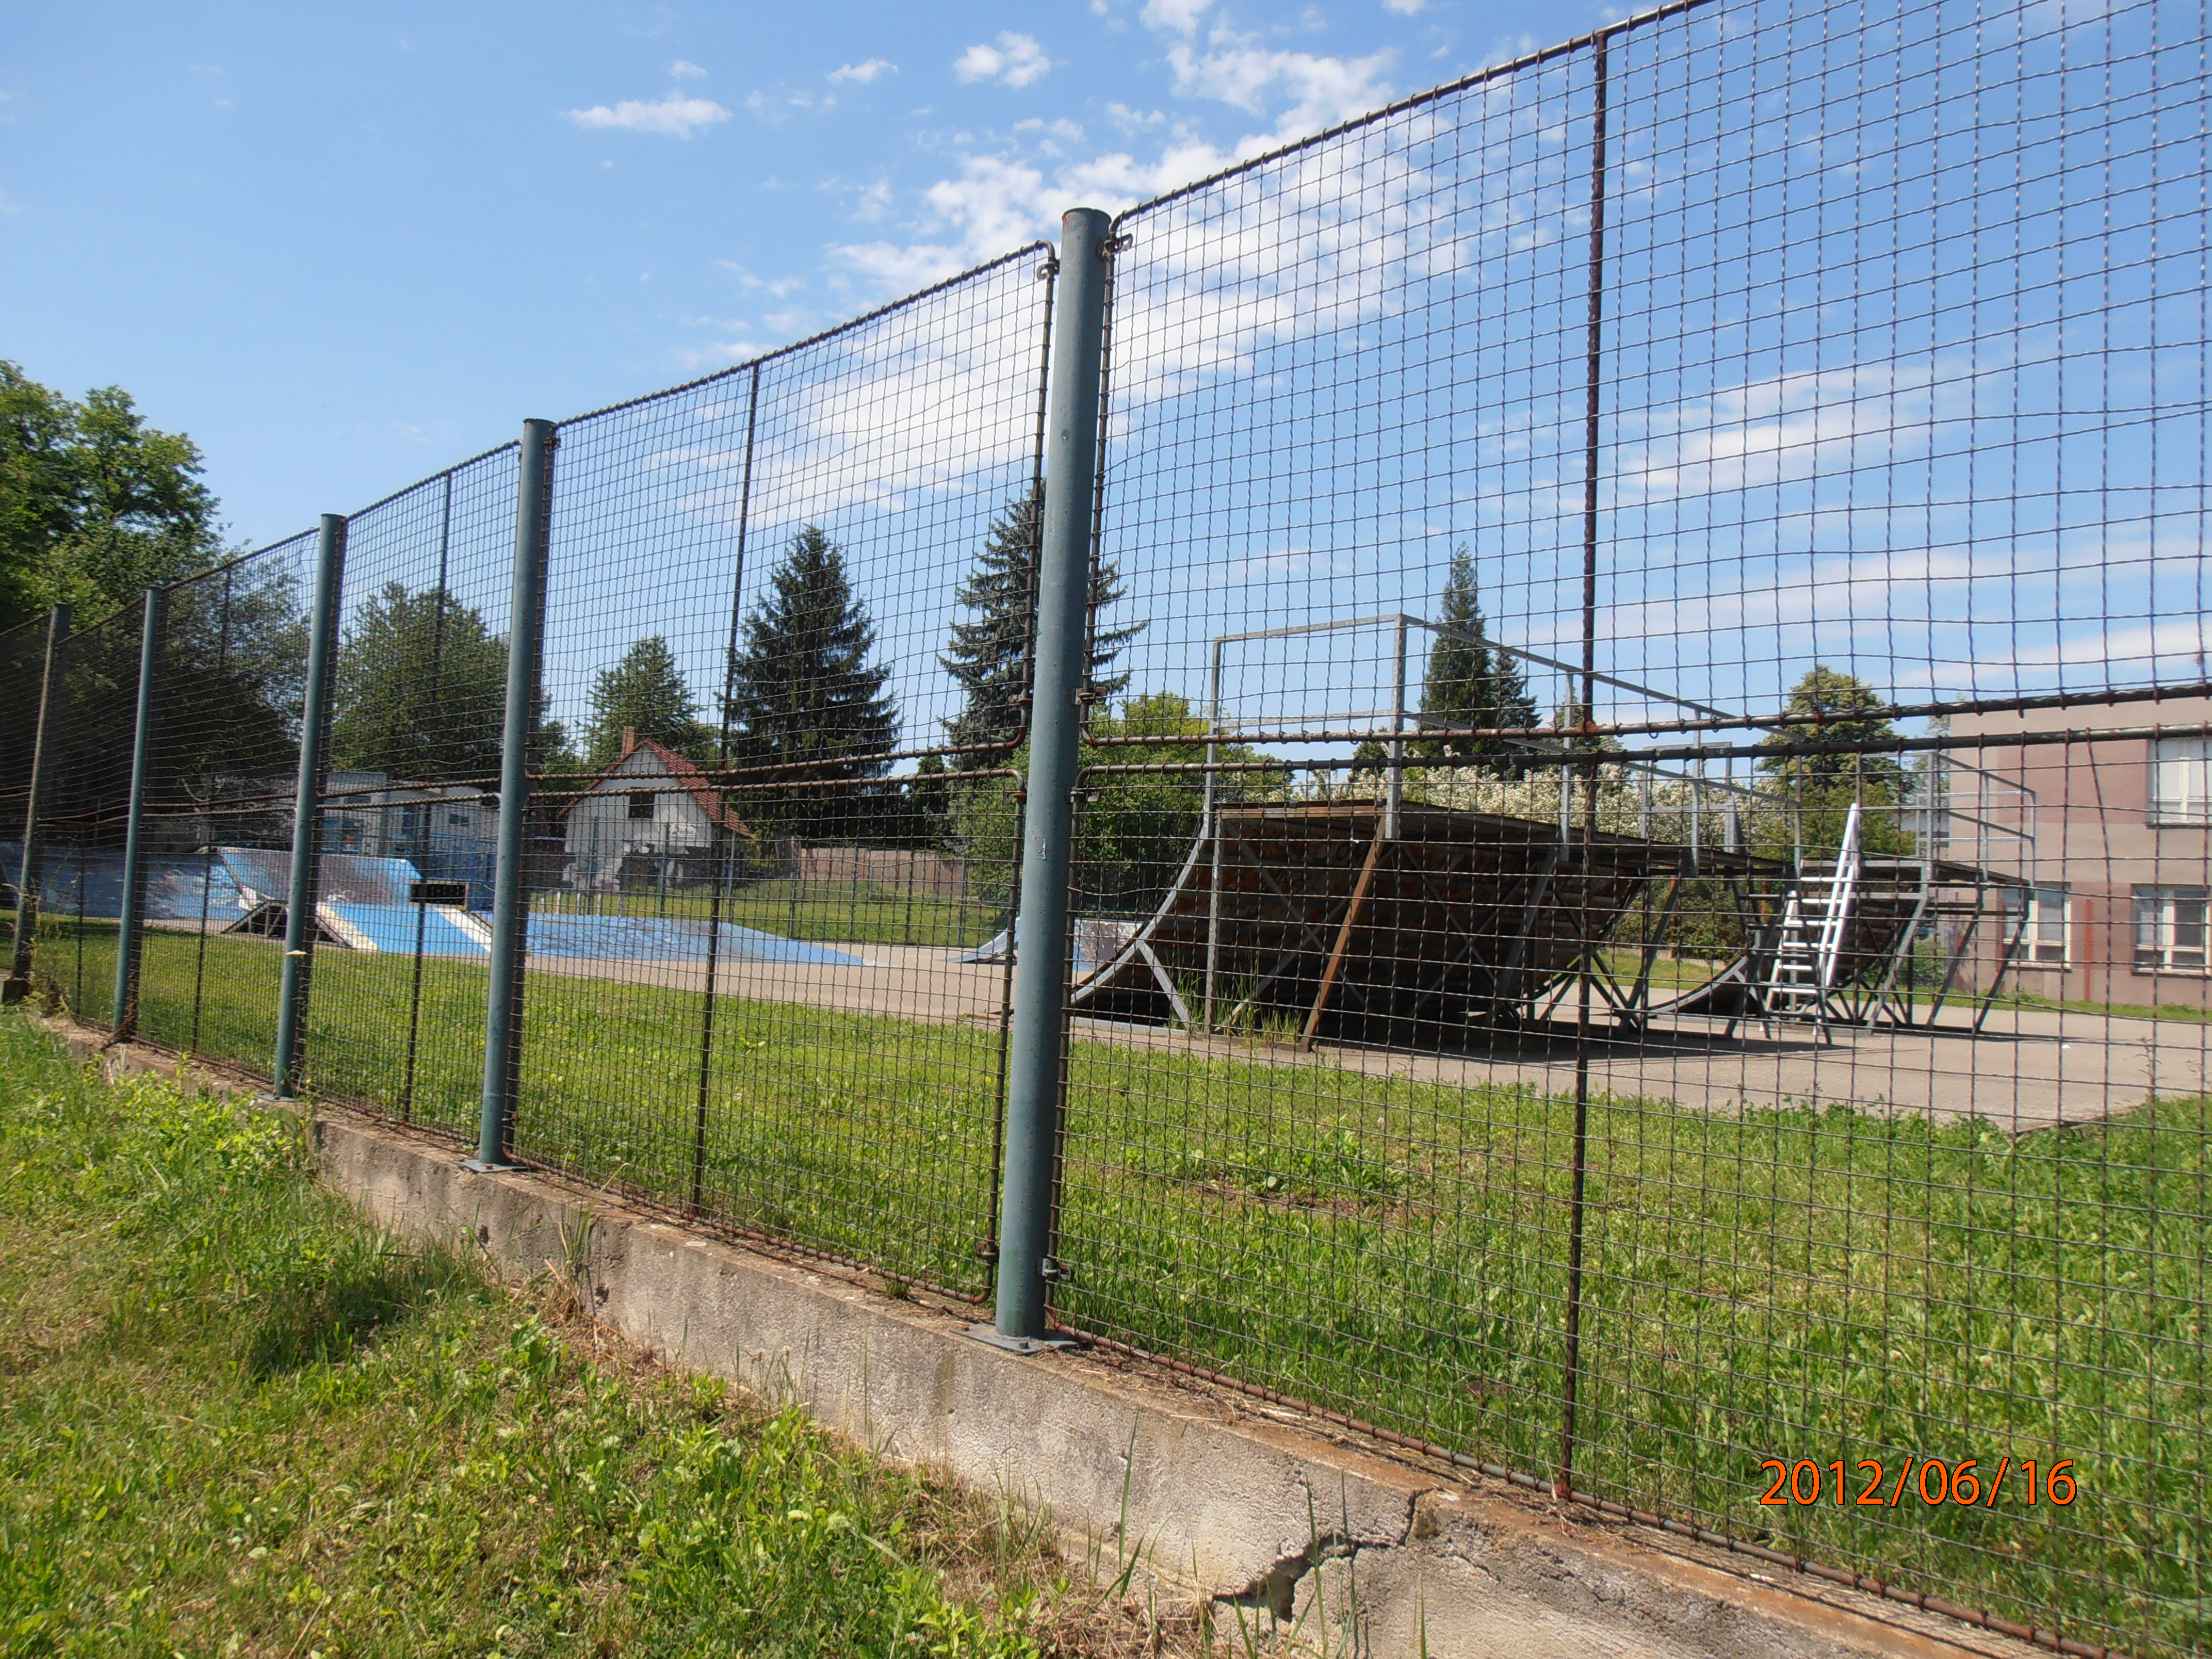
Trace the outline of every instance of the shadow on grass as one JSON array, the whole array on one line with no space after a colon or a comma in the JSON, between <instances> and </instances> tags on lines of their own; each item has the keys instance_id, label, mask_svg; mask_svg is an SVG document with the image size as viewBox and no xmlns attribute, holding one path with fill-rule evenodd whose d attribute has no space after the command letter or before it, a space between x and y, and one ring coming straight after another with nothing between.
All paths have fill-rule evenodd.
<instances>
[{"instance_id":1,"label":"shadow on grass","mask_svg":"<svg viewBox=\"0 0 2212 1659\"><path fill-rule=\"evenodd\" d=\"M301 1242L308 1247L292 1255L273 1282L264 1285L245 1334L244 1364L256 1381L317 1365L340 1364L386 1334L442 1302L481 1288L481 1275L459 1255L440 1247L411 1251L389 1237L338 1239L326 1236ZM325 1252L312 1248L319 1243L337 1246Z\"/></svg>"}]
</instances>

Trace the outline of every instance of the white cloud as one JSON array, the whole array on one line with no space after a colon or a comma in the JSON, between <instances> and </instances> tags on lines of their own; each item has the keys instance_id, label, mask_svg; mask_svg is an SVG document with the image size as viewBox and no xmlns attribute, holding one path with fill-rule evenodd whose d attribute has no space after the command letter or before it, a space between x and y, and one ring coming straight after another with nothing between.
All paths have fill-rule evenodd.
<instances>
[{"instance_id":1,"label":"white cloud","mask_svg":"<svg viewBox=\"0 0 2212 1659\"><path fill-rule=\"evenodd\" d=\"M1110 119L1125 131L1134 131L1164 124L1166 118L1163 112L1156 111L1141 111L1117 101L1108 104L1108 112Z\"/></svg>"},{"instance_id":2,"label":"white cloud","mask_svg":"<svg viewBox=\"0 0 2212 1659\"><path fill-rule=\"evenodd\" d=\"M1061 161L1062 145L1079 142L1080 133L1064 124L1020 123L1013 131L1025 138L1035 131L1037 161L1013 154L963 155L957 176L940 179L923 193L932 219L918 225L912 241L842 245L832 255L871 284L883 289L925 285L1000 254L1025 240L1053 235L1062 211L1079 204L1117 211L1388 102L1390 88L1378 77L1390 60L1388 52L1352 59L1235 46L1200 53L1179 41L1169 53L1182 91L1262 114L1287 103L1266 131L1247 134L1231 149L1220 148L1175 123L1157 156L1148 159L1124 151ZM1111 106L1109 117L1125 130L1140 131L1170 125L1162 114ZM977 79L988 72L995 48L970 48Z\"/></svg>"},{"instance_id":3,"label":"white cloud","mask_svg":"<svg viewBox=\"0 0 2212 1659\"><path fill-rule=\"evenodd\" d=\"M1139 15L1146 27L1188 34L1194 29L1200 18L1211 7L1212 0L1148 0Z\"/></svg>"},{"instance_id":4,"label":"white cloud","mask_svg":"<svg viewBox=\"0 0 2212 1659\"><path fill-rule=\"evenodd\" d=\"M836 94L816 94L811 88L781 88L773 94L757 90L749 94L744 101L744 107L756 116L773 125L781 122L792 110L804 111L825 110L836 107Z\"/></svg>"},{"instance_id":5,"label":"white cloud","mask_svg":"<svg viewBox=\"0 0 2212 1659\"><path fill-rule=\"evenodd\" d=\"M1384 9L1395 15L1409 16L1417 15L1425 9L1425 0L1383 0Z\"/></svg>"},{"instance_id":6,"label":"white cloud","mask_svg":"<svg viewBox=\"0 0 2212 1659\"><path fill-rule=\"evenodd\" d=\"M670 73L672 78L680 79L692 77L704 77L708 73L703 68L687 60L679 59L671 65Z\"/></svg>"},{"instance_id":7,"label":"white cloud","mask_svg":"<svg viewBox=\"0 0 2212 1659\"><path fill-rule=\"evenodd\" d=\"M898 66L884 58L872 57L861 63L845 64L830 73L827 78L833 82L870 84L884 75L897 73Z\"/></svg>"},{"instance_id":8,"label":"white cloud","mask_svg":"<svg viewBox=\"0 0 2212 1659\"><path fill-rule=\"evenodd\" d=\"M684 97L672 92L655 101L625 100L611 107L604 105L568 112L569 118L584 127L659 133L688 139L696 129L728 120L731 112L720 104L709 100Z\"/></svg>"},{"instance_id":9,"label":"white cloud","mask_svg":"<svg viewBox=\"0 0 2212 1659\"><path fill-rule=\"evenodd\" d=\"M963 82L996 81L1012 88L1024 87L1041 78L1055 65L1032 37L1008 31L999 33L995 45L979 43L970 46L953 64L955 75Z\"/></svg>"},{"instance_id":10,"label":"white cloud","mask_svg":"<svg viewBox=\"0 0 2212 1659\"><path fill-rule=\"evenodd\" d=\"M725 259L715 262L719 266L734 274L746 291L765 291L779 299L805 288L805 278L787 277L770 280L759 277L741 264ZM743 324L715 322L714 326L734 328L742 327ZM709 322L713 319L700 319Z\"/></svg>"},{"instance_id":11,"label":"white cloud","mask_svg":"<svg viewBox=\"0 0 2212 1659\"><path fill-rule=\"evenodd\" d=\"M1281 111L1272 141L1283 142L1363 114L1389 100L1391 88L1379 77L1394 56L1388 50L1357 59L1242 47L1200 54L1180 43L1168 52L1178 93L1212 99L1258 115L1288 99L1291 107Z\"/></svg>"}]
</instances>

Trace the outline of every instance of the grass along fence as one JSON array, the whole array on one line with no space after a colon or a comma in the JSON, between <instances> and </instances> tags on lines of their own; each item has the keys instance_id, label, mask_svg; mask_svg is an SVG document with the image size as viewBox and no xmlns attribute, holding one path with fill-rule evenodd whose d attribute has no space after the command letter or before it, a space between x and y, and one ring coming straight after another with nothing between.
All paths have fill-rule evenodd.
<instances>
[{"instance_id":1,"label":"grass along fence","mask_svg":"<svg viewBox=\"0 0 2212 1659\"><path fill-rule=\"evenodd\" d=\"M2202 1098L2157 1102L2100 1122L2008 1137L1984 1121L1746 1104L1717 1111L1650 1098L1592 1101L1579 1477L1589 1492L1893 1581L2005 1574L1990 1611L2027 1622L2051 1613L2147 1632L2179 1651L2212 1638L2197 1585L2212 1525L2193 1505L2204 1468L2208 1368L2198 1308L2212 1288L2212 1243L2194 1220L2212 1187L2212 1108ZM1444 1084L1363 1071L1333 1058L1211 1057L1079 1037L1070 1047L1059 1316L1067 1325L1182 1359L1479 1460L1538 1468L1555 1453L1553 1422L1524 1406L1561 1392L1573 1100L1530 1089ZM730 1055L709 1079L703 1202L693 1206L696 1080L667 1066L667 1033L695 1026L699 997L654 986L566 979L557 1022L532 1023L522 1154L647 1201L976 1295L987 1285L996 1036L972 1029L732 998L720 1011ZM416 1092L403 1097L408 963L331 952L319 960L306 1051L311 1089L466 1135L478 1097L483 970L455 969L422 1006ZM1762 1506L1764 1458L1856 1464L1976 1461L1984 1486L2009 1459L2011 1489L1994 1504L1901 1504L1871 1547L1856 1504ZM203 1053L251 1066L264 1060L272 944L213 939ZM148 1010L189 997L193 938L149 937ZM2072 1460L2071 1504L2022 1503L2022 1465ZM113 930L53 923L56 941L112 963ZM822 1081L856 1074L874 1085L858 1097Z\"/></svg>"}]
</instances>

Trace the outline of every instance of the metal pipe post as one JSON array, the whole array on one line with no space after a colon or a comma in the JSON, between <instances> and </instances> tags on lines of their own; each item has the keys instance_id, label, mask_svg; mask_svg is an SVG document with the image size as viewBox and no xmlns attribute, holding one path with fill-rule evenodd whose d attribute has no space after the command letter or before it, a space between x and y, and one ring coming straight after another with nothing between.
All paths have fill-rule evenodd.
<instances>
[{"instance_id":1,"label":"metal pipe post","mask_svg":"<svg viewBox=\"0 0 2212 1659\"><path fill-rule=\"evenodd\" d=\"M1053 354L1031 726L1014 985L995 1327L976 1327L977 1335L1023 1353L1051 1345L1047 1308L1059 1132L1076 786L1086 648L1103 333L1111 242L1105 213L1079 208L1064 215Z\"/></svg>"},{"instance_id":2,"label":"metal pipe post","mask_svg":"<svg viewBox=\"0 0 2212 1659\"><path fill-rule=\"evenodd\" d=\"M71 629L71 606L61 603L49 611L31 781L27 803L12 957L9 976L0 992L0 1000L11 1005L23 1000L29 993L41 878L40 818L45 808L57 746L55 725L59 711L58 683L63 651Z\"/></svg>"},{"instance_id":3,"label":"metal pipe post","mask_svg":"<svg viewBox=\"0 0 2212 1659\"><path fill-rule=\"evenodd\" d=\"M1553 1496L1563 1502L1573 1498L1579 1390L1585 1242L1592 991L1596 946L1589 907L1596 872L1591 859L1597 824L1598 763L1594 755L1581 766L1584 797L1573 1125L1559 1454L1553 1486ZM1609 33L1600 33L1595 42L1586 351L1584 522L1579 725L1589 749L1596 749L1595 706L1596 611L1599 566L1600 465L1609 86ZM1566 790L1576 769L1562 763L1562 788ZM1563 842L1568 801L1563 793Z\"/></svg>"},{"instance_id":4,"label":"metal pipe post","mask_svg":"<svg viewBox=\"0 0 2212 1659\"><path fill-rule=\"evenodd\" d=\"M529 901L523 871L530 781L527 763L538 698L544 574L549 541L553 453L558 429L552 421L526 420L520 452L515 547L512 579L498 838L478 1153L464 1166L480 1170L511 1168L508 1137L519 1084L522 981Z\"/></svg>"},{"instance_id":5,"label":"metal pipe post","mask_svg":"<svg viewBox=\"0 0 2212 1659\"><path fill-rule=\"evenodd\" d=\"M1216 1006L1222 866L1221 831L1218 824L1218 736L1220 726L1224 641L1217 639L1213 645L1209 702L1206 756L1208 769L1205 775L1201 825L1211 850L1204 990L1203 1029L1210 1036L1216 1029Z\"/></svg>"},{"instance_id":6,"label":"metal pipe post","mask_svg":"<svg viewBox=\"0 0 2212 1659\"><path fill-rule=\"evenodd\" d=\"M1401 613L1395 621L1391 740L1389 746L1389 762L1382 836L1386 840L1396 840L1401 833L1405 751L1404 733L1407 697L1408 618Z\"/></svg>"},{"instance_id":7,"label":"metal pipe post","mask_svg":"<svg viewBox=\"0 0 2212 1659\"><path fill-rule=\"evenodd\" d=\"M143 945L145 885L143 821L151 757L157 665L167 606L167 589L155 586L146 590L142 630L142 653L137 702L122 889L113 1010L113 1034L118 1038L128 1037L136 1029L138 985Z\"/></svg>"},{"instance_id":8,"label":"metal pipe post","mask_svg":"<svg viewBox=\"0 0 2212 1659\"><path fill-rule=\"evenodd\" d=\"M272 1071L277 1098L295 1097L316 931L321 793L325 784L331 695L348 521L341 515L325 514L321 519L310 625L309 652L301 730L275 1059Z\"/></svg>"}]
</instances>

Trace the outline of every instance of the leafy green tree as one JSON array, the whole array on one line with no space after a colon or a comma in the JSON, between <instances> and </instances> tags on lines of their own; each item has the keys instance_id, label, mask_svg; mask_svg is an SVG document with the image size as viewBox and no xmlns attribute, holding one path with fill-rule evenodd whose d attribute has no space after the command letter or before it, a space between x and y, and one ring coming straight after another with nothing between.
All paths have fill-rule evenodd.
<instances>
[{"instance_id":1,"label":"leafy green tree","mask_svg":"<svg viewBox=\"0 0 2212 1659\"><path fill-rule=\"evenodd\" d=\"M715 734L697 718L699 709L665 637L656 634L634 642L616 666L598 671L590 695L590 719L585 732L584 766L591 771L602 771L620 757L625 729L697 761L712 757Z\"/></svg>"},{"instance_id":2,"label":"leafy green tree","mask_svg":"<svg viewBox=\"0 0 2212 1659\"><path fill-rule=\"evenodd\" d=\"M295 765L306 678L308 630L302 596L294 571L248 561L234 568L185 583L169 594L159 685L160 720L154 746L157 791L201 797L222 787L217 781L279 777Z\"/></svg>"},{"instance_id":3,"label":"leafy green tree","mask_svg":"<svg viewBox=\"0 0 2212 1659\"><path fill-rule=\"evenodd\" d=\"M1894 744L1900 736L1889 720L1872 714L1887 701L1857 677L1817 664L1793 687L1784 705L1784 723L1762 741L1762 747L1803 741L1867 745L1857 751L1761 757L1759 770L1817 790L1868 787L1887 791L1886 799L1899 797L1905 771L1894 752L1881 753L1881 745Z\"/></svg>"},{"instance_id":4,"label":"leafy green tree","mask_svg":"<svg viewBox=\"0 0 2212 1659\"><path fill-rule=\"evenodd\" d=\"M1075 861L1079 907L1091 913L1143 914L1156 906L1181 866L1202 823L1205 780L1201 772L1094 773L1086 780L1077 828ZM1127 699L1118 708L1097 716L1079 751L1081 766L1128 764L1138 760L1164 767L1201 765L1206 759L1206 722L1179 694L1155 693ZM1001 899L1009 892L1019 856L1018 816L1010 781L992 778L963 793L953 808L956 836L979 890ZM1229 771L1218 775L1218 797L1226 803L1280 792L1284 775L1270 772ZM1216 751L1220 763L1254 763L1263 758L1248 744L1222 744ZM1089 738L1140 737L1168 740L1139 749L1098 744ZM1027 744L1008 763L1018 773L1026 774Z\"/></svg>"},{"instance_id":5,"label":"leafy green tree","mask_svg":"<svg viewBox=\"0 0 2212 1659\"><path fill-rule=\"evenodd\" d=\"M1473 561L1463 545L1454 551L1437 619L1456 631L1436 635L1425 672L1419 712L1429 720L1474 729L1528 728L1537 725L1536 703L1515 658L1484 641L1487 628L1480 604ZM1519 752L1502 738L1427 738L1408 745L1416 755L1477 759L1480 769L1504 777L1519 776L1524 769L1510 757Z\"/></svg>"},{"instance_id":6,"label":"leafy green tree","mask_svg":"<svg viewBox=\"0 0 2212 1659\"><path fill-rule=\"evenodd\" d=\"M950 769L941 756L933 753L921 756L914 775L905 780L901 820L897 827L899 841L912 847L934 848L945 842L951 805L951 790L945 775Z\"/></svg>"},{"instance_id":7,"label":"leafy green tree","mask_svg":"<svg viewBox=\"0 0 2212 1659\"><path fill-rule=\"evenodd\" d=\"M1889 720L1875 713L1887 700L1856 676L1816 663L1793 687L1784 705L1784 722L1761 741L1765 748L1796 742L1864 745L1852 750L1808 755L1763 756L1757 764L1790 803L1789 812L1765 814L1758 849L1779 856L1800 843L1809 854L1822 854L1840 846L1851 803L1880 809L1907 802L1916 775L1908 771L1892 746L1901 738ZM1893 814L1877 811L1863 816L1862 844L1869 853L1910 852L1911 840Z\"/></svg>"},{"instance_id":8,"label":"leafy green tree","mask_svg":"<svg viewBox=\"0 0 2212 1659\"><path fill-rule=\"evenodd\" d=\"M1041 543L1041 496L1034 488L1009 503L994 519L975 562L955 596L972 617L954 623L940 664L966 695L963 708L944 725L947 741L966 766L988 765L1021 738L1026 728L1024 699L1029 690L1035 608L1036 562ZM1115 628L1094 627L1089 659L1089 688L1102 704L1122 694L1129 677L1110 672L1121 650L1146 625L1141 623ZM1102 616L1124 596L1116 568L1102 560L1092 572L1088 603L1093 618Z\"/></svg>"},{"instance_id":9,"label":"leafy green tree","mask_svg":"<svg viewBox=\"0 0 2212 1659\"><path fill-rule=\"evenodd\" d=\"M805 764L774 797L774 812L758 798L745 810L748 818L781 819L787 833L853 835L866 827L866 792L852 789L850 781L879 779L888 771L902 726L895 696L889 690L890 666L869 662L877 638L865 605L853 594L842 550L818 526L807 524L794 534L764 596L744 622L742 645L732 666L726 716L732 732L732 759L744 767Z\"/></svg>"},{"instance_id":10,"label":"leafy green tree","mask_svg":"<svg viewBox=\"0 0 2212 1659\"><path fill-rule=\"evenodd\" d=\"M497 777L502 744L507 642L488 629L480 612L436 586L412 592L397 581L389 583L362 607L344 629L336 662L331 754L334 767L382 771L395 781L489 780ZM545 747L565 747L565 735L554 727L542 732Z\"/></svg>"},{"instance_id":11,"label":"leafy green tree","mask_svg":"<svg viewBox=\"0 0 2212 1659\"><path fill-rule=\"evenodd\" d=\"M146 586L173 581L213 567L223 556L214 497L201 479L203 456L188 437L150 428L121 388L99 387L77 403L27 378L15 363L0 362L0 629L14 626L58 601L77 605L82 623L135 602Z\"/></svg>"}]
</instances>

